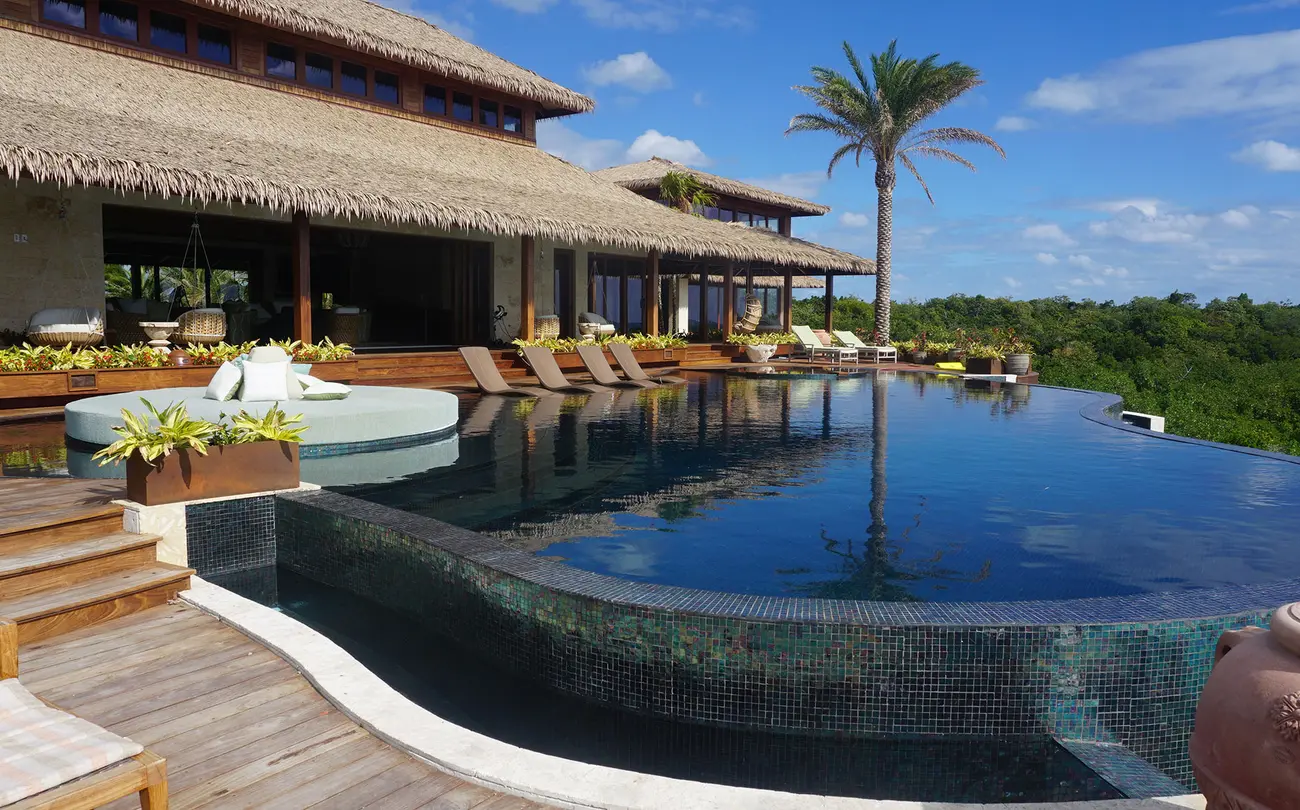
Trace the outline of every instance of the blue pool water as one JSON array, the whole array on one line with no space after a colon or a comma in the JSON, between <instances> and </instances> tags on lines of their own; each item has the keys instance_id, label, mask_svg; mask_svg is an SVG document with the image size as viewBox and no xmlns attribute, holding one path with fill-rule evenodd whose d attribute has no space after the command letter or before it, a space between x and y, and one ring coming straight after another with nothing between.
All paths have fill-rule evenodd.
<instances>
[{"instance_id":1,"label":"blue pool water","mask_svg":"<svg viewBox=\"0 0 1300 810\"><path fill-rule=\"evenodd\" d=\"M1265 582L1291 575L1300 559L1295 516L1300 505L1300 465L1205 446L1158 440L1084 420L1079 410L1097 399L1091 394L1028 386L1004 386L1000 391L935 376L754 379L703 373L686 386L552 402L467 402L457 463L384 485L340 488L348 494L499 536L511 544L580 568L636 580L741 593L888 600L1004 601L1103 596Z\"/></svg>"}]
</instances>

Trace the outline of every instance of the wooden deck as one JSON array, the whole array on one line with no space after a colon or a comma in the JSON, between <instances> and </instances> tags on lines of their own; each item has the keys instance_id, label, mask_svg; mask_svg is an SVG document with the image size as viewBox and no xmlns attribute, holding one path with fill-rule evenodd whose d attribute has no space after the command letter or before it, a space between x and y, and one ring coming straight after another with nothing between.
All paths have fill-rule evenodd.
<instances>
[{"instance_id":1,"label":"wooden deck","mask_svg":"<svg viewBox=\"0 0 1300 810\"><path fill-rule=\"evenodd\" d=\"M386 810L539 810L545 806L466 783L396 749L362 729L320 695L292 666L258 643L195 608L176 603L20 647L20 679L33 693L104 727L135 740L166 759L172 810L191 808L256 808L274 810L382 808ZM114 810L139 807L134 798L107 805Z\"/></svg>"},{"instance_id":2,"label":"wooden deck","mask_svg":"<svg viewBox=\"0 0 1300 810\"><path fill-rule=\"evenodd\" d=\"M115 499L126 498L125 485L123 481L104 480L0 477L0 535L68 522L120 515L123 509L110 503Z\"/></svg>"}]
</instances>

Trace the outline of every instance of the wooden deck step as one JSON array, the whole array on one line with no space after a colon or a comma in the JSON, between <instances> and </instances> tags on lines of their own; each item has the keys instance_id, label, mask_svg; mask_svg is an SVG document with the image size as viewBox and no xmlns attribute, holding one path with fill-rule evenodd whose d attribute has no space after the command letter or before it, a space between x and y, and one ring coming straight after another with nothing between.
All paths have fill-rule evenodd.
<instances>
[{"instance_id":1,"label":"wooden deck step","mask_svg":"<svg viewBox=\"0 0 1300 810\"><path fill-rule=\"evenodd\" d=\"M146 565L137 565L126 570L99 575L71 584L62 584L11 597L6 591L0 599L0 615L18 622L20 644L51 636L83 626L163 604L188 587L193 570L165 563L154 562Z\"/></svg>"},{"instance_id":2,"label":"wooden deck step","mask_svg":"<svg viewBox=\"0 0 1300 810\"><path fill-rule=\"evenodd\" d=\"M0 593L7 599L54 587L66 587L91 578L125 571L156 563L158 536L116 532L98 537L36 546L0 555Z\"/></svg>"},{"instance_id":3,"label":"wooden deck step","mask_svg":"<svg viewBox=\"0 0 1300 810\"><path fill-rule=\"evenodd\" d=\"M47 523L32 521L26 527L0 533L0 555L13 554L42 546L99 537L121 531L123 526L122 508L109 505L112 509L105 509L96 514L69 519L63 522Z\"/></svg>"}]
</instances>

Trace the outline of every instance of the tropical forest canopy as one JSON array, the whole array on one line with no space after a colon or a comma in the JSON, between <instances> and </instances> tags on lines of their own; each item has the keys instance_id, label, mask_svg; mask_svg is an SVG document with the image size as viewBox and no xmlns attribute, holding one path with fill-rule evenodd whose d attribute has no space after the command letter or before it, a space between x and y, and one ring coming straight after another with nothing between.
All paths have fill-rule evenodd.
<instances>
[{"instance_id":1,"label":"tropical forest canopy","mask_svg":"<svg viewBox=\"0 0 1300 810\"><path fill-rule=\"evenodd\" d=\"M1035 349L1034 367L1043 383L1121 394L1127 409L1167 416L1167 430L1180 435L1300 455L1300 306L1284 303L1255 304L1245 295L1199 305L1194 294L1175 292L1165 298L1139 297L1125 303L1068 300L1064 297L1027 300L958 295L923 302L894 302L892 339L909 339L925 331L931 340L947 340L959 328L985 334L994 327L1014 327ZM834 326L871 336L874 317L873 305L854 296L834 299ZM794 302L794 323L818 325L824 321L824 299L817 297Z\"/></svg>"}]
</instances>

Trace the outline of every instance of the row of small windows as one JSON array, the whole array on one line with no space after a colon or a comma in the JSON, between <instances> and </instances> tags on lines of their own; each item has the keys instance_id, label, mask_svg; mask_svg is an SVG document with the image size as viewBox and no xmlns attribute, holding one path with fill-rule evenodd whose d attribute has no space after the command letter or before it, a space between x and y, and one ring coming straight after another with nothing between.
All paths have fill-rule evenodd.
<instances>
[{"instance_id":1,"label":"row of small windows","mask_svg":"<svg viewBox=\"0 0 1300 810\"><path fill-rule=\"evenodd\" d=\"M752 227L763 228L775 231L779 230L780 224L780 218L767 216L748 212L716 207L704 207L698 211L704 218L728 222L739 222Z\"/></svg>"},{"instance_id":2,"label":"row of small windows","mask_svg":"<svg viewBox=\"0 0 1300 810\"><path fill-rule=\"evenodd\" d=\"M98 19L88 20L87 0L43 0L45 21L88 30L93 22L97 31L104 36L148 45L159 50L195 56L206 61L229 65L233 63L233 43L231 30L203 23L196 23L196 36L191 37L190 22L186 17L156 10L142 11L137 4L123 0L98 0ZM402 101L398 74L339 59L336 74L334 57L306 51L300 64L297 47L269 42L266 46L265 74L271 77L395 105ZM426 114L451 117L456 120L519 134L523 134L523 115L520 107L479 98L475 122L475 98L470 94L429 84L424 87L422 107ZM147 23L147 32L142 40L141 30Z\"/></svg>"}]
</instances>

